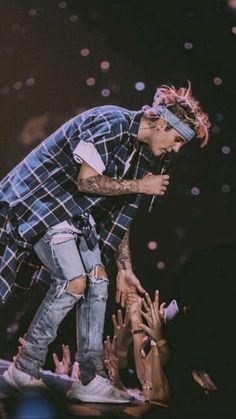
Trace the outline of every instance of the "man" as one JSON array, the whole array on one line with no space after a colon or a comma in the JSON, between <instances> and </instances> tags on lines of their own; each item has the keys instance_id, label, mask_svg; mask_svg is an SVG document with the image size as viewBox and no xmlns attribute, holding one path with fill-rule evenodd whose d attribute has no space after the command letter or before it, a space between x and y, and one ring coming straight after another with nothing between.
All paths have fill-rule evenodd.
<instances>
[{"instance_id":1,"label":"man","mask_svg":"<svg viewBox=\"0 0 236 419\"><path fill-rule=\"evenodd\" d=\"M44 364L48 345L55 338L59 324L71 308L79 302L78 328L80 380L72 386L71 397L88 402L126 403L130 399L112 385L105 375L102 363L102 338L107 295L108 278L105 268L111 257L115 252L118 267L116 300L124 306L128 293L145 291L132 270L128 240L129 226L141 201L142 195L164 195L169 182L169 175L154 175L150 173L149 164L152 156L158 157L168 152L178 152L181 147L197 135L202 141L202 145L207 144L209 123L207 115L202 112L197 101L192 97L190 89L163 86L157 90L152 107L145 106L141 111L135 112L115 106L103 106L89 110L71 119L44 141L1 181L0 197L4 219L1 243L4 249L1 267L1 295L5 300L9 294L19 262L30 253L32 247L44 266L51 271L51 287L39 308L24 338L24 345L17 357L4 376L6 381L16 387L41 385L40 370Z\"/></svg>"}]
</instances>

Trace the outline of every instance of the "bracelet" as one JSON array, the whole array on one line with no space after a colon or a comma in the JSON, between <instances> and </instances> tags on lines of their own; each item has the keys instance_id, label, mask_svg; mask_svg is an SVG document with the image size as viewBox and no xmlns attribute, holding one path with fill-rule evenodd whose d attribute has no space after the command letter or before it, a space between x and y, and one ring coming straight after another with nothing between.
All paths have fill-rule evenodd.
<instances>
[{"instance_id":1,"label":"bracelet","mask_svg":"<svg viewBox=\"0 0 236 419\"><path fill-rule=\"evenodd\" d=\"M157 342L157 346L158 348L166 344L167 344L167 343L166 339L161 339L161 340Z\"/></svg>"}]
</instances>

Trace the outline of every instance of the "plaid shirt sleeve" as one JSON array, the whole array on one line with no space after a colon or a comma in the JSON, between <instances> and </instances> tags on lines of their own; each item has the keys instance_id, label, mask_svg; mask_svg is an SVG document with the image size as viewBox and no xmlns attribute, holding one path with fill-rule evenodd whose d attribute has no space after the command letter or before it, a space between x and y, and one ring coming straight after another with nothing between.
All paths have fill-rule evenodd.
<instances>
[{"instance_id":1,"label":"plaid shirt sleeve","mask_svg":"<svg viewBox=\"0 0 236 419\"><path fill-rule=\"evenodd\" d=\"M107 167L110 161L116 150L120 145L123 135L128 132L129 128L129 124L128 120L124 117L123 113L118 110L114 111L113 107L105 106L106 107L95 108L93 112L88 114L82 121L79 125L79 138L83 141L91 143L94 145L100 156L105 167Z\"/></svg>"}]
</instances>

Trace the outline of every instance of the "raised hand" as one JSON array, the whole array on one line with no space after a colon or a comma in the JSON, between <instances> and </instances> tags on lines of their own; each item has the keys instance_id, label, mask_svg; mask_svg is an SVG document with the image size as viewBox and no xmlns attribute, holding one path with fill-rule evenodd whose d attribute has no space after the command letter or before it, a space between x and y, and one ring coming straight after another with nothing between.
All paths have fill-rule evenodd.
<instances>
[{"instance_id":1,"label":"raised hand","mask_svg":"<svg viewBox=\"0 0 236 419\"><path fill-rule=\"evenodd\" d=\"M162 326L164 315L164 310L165 302L160 305L159 304L159 292L157 289L155 293L155 298L153 302L152 302L148 293L145 294L145 301L143 298L143 309L145 310L141 310L141 313L147 322L147 325L143 324L145 323L140 323L140 327L154 340L157 342L161 339L162 333Z\"/></svg>"},{"instance_id":2,"label":"raised hand","mask_svg":"<svg viewBox=\"0 0 236 419\"><path fill-rule=\"evenodd\" d=\"M127 365L128 347L132 341L132 337L130 325L130 320L128 312L126 311L124 319L123 320L122 310L119 309L117 313L117 317L116 315L112 315L112 319L114 328L114 334L116 337L116 353L118 360L118 364L119 368L123 368Z\"/></svg>"},{"instance_id":3,"label":"raised hand","mask_svg":"<svg viewBox=\"0 0 236 419\"><path fill-rule=\"evenodd\" d=\"M151 358L149 353L146 358L142 358L141 353L141 348L144 342L147 337L144 331L140 333L133 334L134 348L134 354L136 367L136 371L138 378L140 382L143 387L143 393L146 399L150 398L151 368ZM142 320L141 313L142 302L142 298L135 294L130 294L127 299L127 307L129 314L131 320L132 330L140 329L139 325Z\"/></svg>"},{"instance_id":4,"label":"raised hand","mask_svg":"<svg viewBox=\"0 0 236 419\"><path fill-rule=\"evenodd\" d=\"M122 269L118 271L116 281L116 289L117 287L116 296L116 302L121 304L122 307L125 307L127 298L130 293L137 293L138 290L142 294L146 292L144 288L142 287L140 282L132 270L128 270Z\"/></svg>"},{"instance_id":5,"label":"raised hand","mask_svg":"<svg viewBox=\"0 0 236 419\"><path fill-rule=\"evenodd\" d=\"M60 361L56 353L53 353L53 359L55 366L55 373L60 374L65 374L69 375L69 371L71 366L71 355L69 346L67 345L62 344L62 360Z\"/></svg>"},{"instance_id":6,"label":"raised hand","mask_svg":"<svg viewBox=\"0 0 236 419\"><path fill-rule=\"evenodd\" d=\"M108 377L109 375L110 380L112 380L117 388L124 389L124 386L120 379L118 365L118 358L116 355L116 350L117 338L114 334L112 341L109 335L104 342L104 364L108 372Z\"/></svg>"},{"instance_id":7,"label":"raised hand","mask_svg":"<svg viewBox=\"0 0 236 419\"><path fill-rule=\"evenodd\" d=\"M204 392L205 395L209 395L213 393L218 390L217 386L215 384L208 373L204 370L193 370L192 372L192 376L195 381L199 384Z\"/></svg>"},{"instance_id":8,"label":"raised hand","mask_svg":"<svg viewBox=\"0 0 236 419\"><path fill-rule=\"evenodd\" d=\"M132 324L132 328L136 328L137 330L138 325L142 319L141 318L141 312L142 302L142 298L140 297L135 293L132 293L128 295L126 302L127 310Z\"/></svg>"}]
</instances>

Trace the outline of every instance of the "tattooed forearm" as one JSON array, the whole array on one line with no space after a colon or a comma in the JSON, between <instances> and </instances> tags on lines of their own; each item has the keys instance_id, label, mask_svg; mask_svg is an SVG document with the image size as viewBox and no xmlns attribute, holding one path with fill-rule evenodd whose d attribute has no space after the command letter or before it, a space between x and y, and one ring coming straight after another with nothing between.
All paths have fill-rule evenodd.
<instances>
[{"instance_id":1,"label":"tattooed forearm","mask_svg":"<svg viewBox=\"0 0 236 419\"><path fill-rule=\"evenodd\" d=\"M112 196L113 195L121 195L133 193L139 193L139 184L137 180L116 179L101 175L97 175L91 177L79 179L79 177L77 182L79 191L96 194Z\"/></svg>"},{"instance_id":2,"label":"tattooed forearm","mask_svg":"<svg viewBox=\"0 0 236 419\"><path fill-rule=\"evenodd\" d=\"M127 231L122 241L119 246L117 251L116 258L117 265L119 269L131 269L132 271L132 267L131 258L129 244L129 231Z\"/></svg>"}]
</instances>

